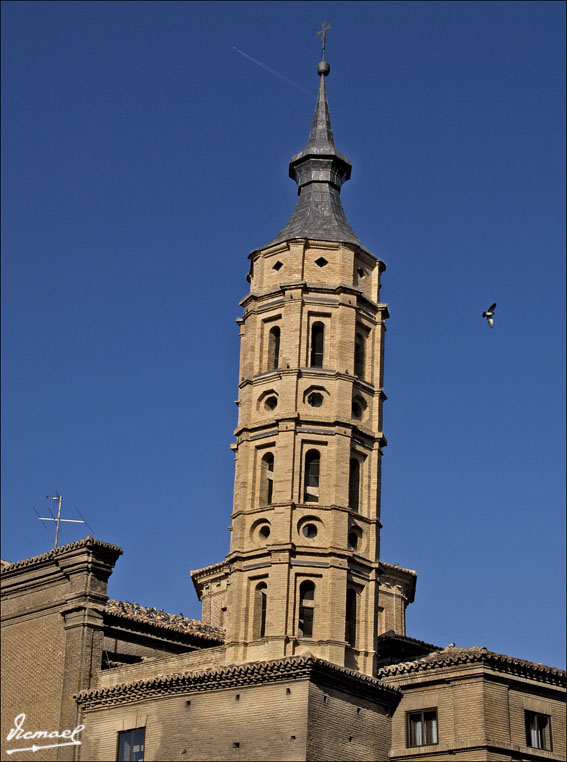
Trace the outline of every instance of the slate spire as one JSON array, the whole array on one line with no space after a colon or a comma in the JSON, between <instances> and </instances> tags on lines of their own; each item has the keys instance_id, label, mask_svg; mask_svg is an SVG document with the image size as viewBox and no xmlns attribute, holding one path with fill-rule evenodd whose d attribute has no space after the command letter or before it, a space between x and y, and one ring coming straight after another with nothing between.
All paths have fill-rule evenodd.
<instances>
[{"instance_id":1,"label":"slate spire","mask_svg":"<svg viewBox=\"0 0 567 762\"><path fill-rule=\"evenodd\" d=\"M289 175L298 185L298 199L294 212L282 230L268 245L272 245L299 238L306 238L354 244L366 250L355 235L346 218L340 199L340 189L343 183L350 178L351 165L347 157L340 153L335 146L327 99L325 79L331 69L327 61L320 61L317 70L321 78L314 116L308 141L305 148L290 159Z\"/></svg>"}]
</instances>

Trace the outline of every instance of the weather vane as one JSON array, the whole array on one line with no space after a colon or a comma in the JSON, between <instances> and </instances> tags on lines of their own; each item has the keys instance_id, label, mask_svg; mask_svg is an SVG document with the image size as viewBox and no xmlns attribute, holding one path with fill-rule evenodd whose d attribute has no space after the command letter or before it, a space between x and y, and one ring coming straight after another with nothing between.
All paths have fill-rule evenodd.
<instances>
[{"instance_id":1,"label":"weather vane","mask_svg":"<svg viewBox=\"0 0 567 762\"><path fill-rule=\"evenodd\" d=\"M323 21L321 25L321 29L316 34L317 36L321 36L322 46L322 51L321 60L325 60L326 37L327 31L332 28L330 24L327 25L327 21Z\"/></svg>"}]
</instances>

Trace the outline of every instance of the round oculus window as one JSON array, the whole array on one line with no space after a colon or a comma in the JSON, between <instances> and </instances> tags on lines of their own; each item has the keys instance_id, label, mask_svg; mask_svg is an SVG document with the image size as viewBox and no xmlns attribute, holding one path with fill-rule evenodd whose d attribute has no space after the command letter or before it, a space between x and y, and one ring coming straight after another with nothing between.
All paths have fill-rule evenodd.
<instances>
[{"instance_id":1,"label":"round oculus window","mask_svg":"<svg viewBox=\"0 0 567 762\"><path fill-rule=\"evenodd\" d=\"M318 531L317 526L313 523L306 523L302 528L302 532L305 537L309 539L312 539L317 536Z\"/></svg>"}]
</instances>

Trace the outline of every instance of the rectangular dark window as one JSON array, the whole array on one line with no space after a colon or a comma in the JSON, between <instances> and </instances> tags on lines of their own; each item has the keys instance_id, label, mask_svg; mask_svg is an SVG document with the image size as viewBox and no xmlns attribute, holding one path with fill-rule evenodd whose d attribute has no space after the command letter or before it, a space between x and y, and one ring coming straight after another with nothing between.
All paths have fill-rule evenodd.
<instances>
[{"instance_id":1,"label":"rectangular dark window","mask_svg":"<svg viewBox=\"0 0 567 762\"><path fill-rule=\"evenodd\" d=\"M119 762L143 762L144 758L145 732L145 728L140 728L119 733L118 754L118 758Z\"/></svg>"},{"instance_id":2,"label":"rectangular dark window","mask_svg":"<svg viewBox=\"0 0 567 762\"><path fill-rule=\"evenodd\" d=\"M305 458L304 491L304 502L319 502L320 461L320 453L316 450L309 450L306 454Z\"/></svg>"},{"instance_id":3,"label":"rectangular dark window","mask_svg":"<svg viewBox=\"0 0 567 762\"><path fill-rule=\"evenodd\" d=\"M299 612L299 617L298 636L305 638L313 638L314 609L301 604Z\"/></svg>"},{"instance_id":4,"label":"rectangular dark window","mask_svg":"<svg viewBox=\"0 0 567 762\"><path fill-rule=\"evenodd\" d=\"M437 721L437 709L428 709L426 710L412 712L407 714L407 746L412 747L436 744L438 743Z\"/></svg>"},{"instance_id":5,"label":"rectangular dark window","mask_svg":"<svg viewBox=\"0 0 567 762\"><path fill-rule=\"evenodd\" d=\"M526 734L526 741L528 746L539 749L552 751L551 728L551 720L550 716L527 711L525 712Z\"/></svg>"}]
</instances>

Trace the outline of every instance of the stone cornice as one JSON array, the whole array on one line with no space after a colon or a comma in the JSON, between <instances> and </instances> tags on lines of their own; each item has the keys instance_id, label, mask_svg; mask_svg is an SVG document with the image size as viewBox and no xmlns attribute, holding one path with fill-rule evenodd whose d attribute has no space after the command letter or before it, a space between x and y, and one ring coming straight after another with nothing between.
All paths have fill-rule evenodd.
<instances>
[{"instance_id":1,"label":"stone cornice","mask_svg":"<svg viewBox=\"0 0 567 762\"><path fill-rule=\"evenodd\" d=\"M374 432L346 418L324 417L317 418L312 414L306 413L300 415L296 413L292 415L282 415L241 425L234 430L234 434L238 439L237 445L247 441L268 436L277 436L281 431L285 432L295 430L299 433L313 433L330 436L349 434L356 437L359 443L371 450L377 445L382 447L387 446L387 439L382 431ZM288 428L275 428L281 423L288 423ZM325 383L323 379L319 379L321 383Z\"/></svg>"},{"instance_id":2,"label":"stone cornice","mask_svg":"<svg viewBox=\"0 0 567 762\"><path fill-rule=\"evenodd\" d=\"M190 576L198 598L202 601L202 585L208 580L214 578L224 577L230 573L230 566L226 560L200 569L190 571Z\"/></svg>"},{"instance_id":3,"label":"stone cornice","mask_svg":"<svg viewBox=\"0 0 567 762\"><path fill-rule=\"evenodd\" d=\"M222 561L212 565L195 570L190 571L190 577L197 579L202 576L210 576L210 575L223 572L228 565L226 561Z\"/></svg>"},{"instance_id":4,"label":"stone cornice","mask_svg":"<svg viewBox=\"0 0 567 762\"><path fill-rule=\"evenodd\" d=\"M109 688L88 690L73 696L83 710L95 709L178 694L219 690L299 679L310 680L386 703L390 706L397 704L401 696L401 692L371 677L306 654L268 661L229 665L218 668L165 675L158 675L153 678L114 686Z\"/></svg>"},{"instance_id":5,"label":"stone cornice","mask_svg":"<svg viewBox=\"0 0 567 762\"><path fill-rule=\"evenodd\" d=\"M416 660L399 663L381 668L378 672L379 679L409 675L414 673L472 664L478 664L502 673L534 680L543 683L560 686L566 686L566 671L492 652L483 647L463 648L454 648L448 647L442 651L438 651Z\"/></svg>"},{"instance_id":6,"label":"stone cornice","mask_svg":"<svg viewBox=\"0 0 567 762\"><path fill-rule=\"evenodd\" d=\"M337 299L336 306L343 306L355 308L363 306L373 314L384 311L386 319L389 317L387 304L370 299L359 289L344 283L335 285L316 283L310 283L306 281L298 281L296 282L283 283L267 291L260 293L249 292L239 303L244 309L243 318L255 311L263 311L262 302L271 299L278 299L278 303L285 303L285 291L300 289L303 294L302 298L316 293L340 295L346 294L356 297L359 303L354 304ZM248 306L254 302L259 303L257 307L253 310ZM269 308L275 305L271 303L265 306Z\"/></svg>"}]
</instances>

